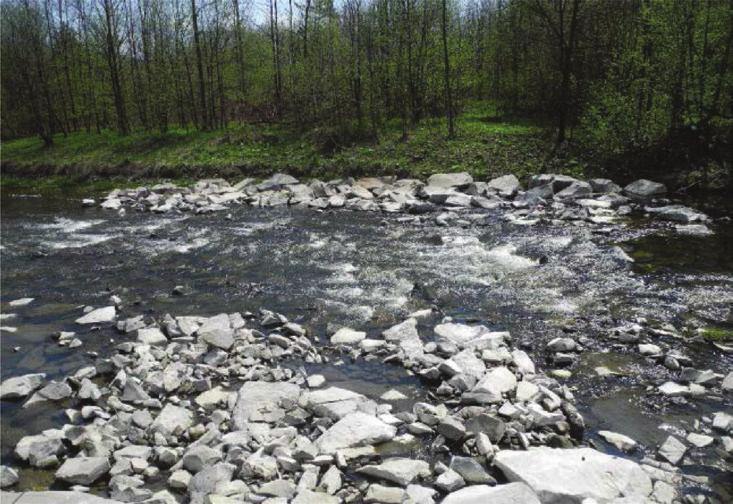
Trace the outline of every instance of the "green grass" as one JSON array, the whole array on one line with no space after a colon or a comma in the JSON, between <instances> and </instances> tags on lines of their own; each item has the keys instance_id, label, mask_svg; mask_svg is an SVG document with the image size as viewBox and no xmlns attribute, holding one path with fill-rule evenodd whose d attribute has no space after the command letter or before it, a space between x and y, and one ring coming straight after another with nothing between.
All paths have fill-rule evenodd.
<instances>
[{"instance_id":1,"label":"green grass","mask_svg":"<svg viewBox=\"0 0 733 504\"><path fill-rule=\"evenodd\" d=\"M223 175L231 177L247 175L262 176L281 170L304 178L394 174L402 176L424 177L432 173L450 171L466 171L482 179L509 173L521 176L548 170L547 158L552 146L542 128L529 122L498 119L492 106L485 103L475 103L467 107L457 120L457 138L446 139L445 119L427 119L411 130L408 139L403 141L399 121L390 121L375 142L356 142L333 149L323 149L324 140L340 131L317 130L301 133L280 125L232 125L226 129L210 132L174 128L166 133L135 132L125 137L109 130L98 134L77 133L56 136L52 147L44 148L39 138L24 138L3 143L0 157L13 177L23 177L37 173L63 173L75 180L120 175L124 177L173 178ZM553 171L580 174L581 165L563 161L552 166Z\"/></svg>"},{"instance_id":2,"label":"green grass","mask_svg":"<svg viewBox=\"0 0 733 504\"><path fill-rule=\"evenodd\" d=\"M703 337L709 341L720 342L729 342L733 341L733 329L728 328L714 327L707 327L702 330Z\"/></svg>"}]
</instances>

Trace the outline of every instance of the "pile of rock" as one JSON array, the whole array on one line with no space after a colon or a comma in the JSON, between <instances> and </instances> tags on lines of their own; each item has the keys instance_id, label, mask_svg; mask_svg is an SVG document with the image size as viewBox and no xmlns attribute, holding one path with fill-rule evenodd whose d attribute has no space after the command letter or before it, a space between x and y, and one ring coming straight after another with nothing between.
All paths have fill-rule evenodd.
<instances>
[{"instance_id":1,"label":"pile of rock","mask_svg":"<svg viewBox=\"0 0 733 504\"><path fill-rule=\"evenodd\" d=\"M426 182L415 179L398 179L391 177L346 178L326 182L314 180L306 184L288 175L278 173L260 183L249 177L232 186L223 179L201 180L189 189L161 183L153 187L111 191L100 205L104 208L124 211L124 208L162 213L173 211L203 213L225 210L233 203L264 207L290 205L318 209L341 209L422 214L440 210L449 212L465 209L504 209L508 220L521 224L533 224L540 219L608 224L636 209L644 211L658 219L676 222L681 233L709 234L710 230L704 224L708 219L704 214L680 205L644 206L654 199L665 195L667 189L663 184L641 179L622 188L608 179L579 180L566 175L543 174L530 177L526 190L514 175L505 175L486 182L476 181L467 173L446 173L431 175Z\"/></svg>"},{"instance_id":2,"label":"pile of rock","mask_svg":"<svg viewBox=\"0 0 733 504\"><path fill-rule=\"evenodd\" d=\"M540 371L524 351L512 348L510 335L479 325L468 325L446 320L435 326L429 342L419 332L416 318L410 318L375 337L344 327L331 335L331 347L320 347L304 327L275 312L221 314L213 317L169 316L157 321L144 317L120 318L114 309L89 310L78 323L113 324L130 339L116 345L114 354L80 370L62 381L46 383L42 373L7 379L0 386L2 399L28 399L24 407L43 401L70 400L67 425L22 438L16 447L16 456L27 465L55 470L56 479L79 492L106 481L110 498L120 502L177 503L285 502L306 503L367 502L478 502L507 503L610 501L623 498L669 503L656 492L668 472L577 446L583 438L583 420L574 407L571 391ZM354 391L328 385L322 377L284 366L283 361L327 362L334 347L348 350L354 358L381 359L386 363L399 363L423 378L433 400L415 403L399 412L394 407L406 398L393 390L378 402ZM3 466L0 470L3 488L17 483L17 470ZM668 446L663 453L673 455L675 446Z\"/></svg>"}]
</instances>

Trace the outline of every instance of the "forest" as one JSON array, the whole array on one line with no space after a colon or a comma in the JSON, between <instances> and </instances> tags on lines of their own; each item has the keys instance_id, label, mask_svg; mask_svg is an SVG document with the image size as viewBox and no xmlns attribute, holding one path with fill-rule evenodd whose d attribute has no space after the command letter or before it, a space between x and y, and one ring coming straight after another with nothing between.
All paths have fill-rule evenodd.
<instances>
[{"instance_id":1,"label":"forest","mask_svg":"<svg viewBox=\"0 0 733 504\"><path fill-rule=\"evenodd\" d=\"M395 127L404 142L426 121L441 120L439 136L460 141L463 129L457 120L473 103L491 104L495 117L528 120L541 128L548 141L548 157L569 151L581 152L584 159L620 169L641 163L674 164L682 170L702 169L705 175L729 177L733 131L733 0L340 0L2 0L2 143L35 135L47 147L73 134L160 135L172 130L224 131L243 125L262 127L275 124L292 131L313 133L329 149L362 142L378 143L385 130Z\"/></svg>"}]
</instances>

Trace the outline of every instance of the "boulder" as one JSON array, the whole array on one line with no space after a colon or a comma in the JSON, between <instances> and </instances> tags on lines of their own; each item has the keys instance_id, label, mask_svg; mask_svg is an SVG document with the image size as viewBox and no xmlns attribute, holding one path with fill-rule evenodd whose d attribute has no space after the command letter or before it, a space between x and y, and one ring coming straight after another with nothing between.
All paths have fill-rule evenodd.
<instances>
[{"instance_id":1,"label":"boulder","mask_svg":"<svg viewBox=\"0 0 733 504\"><path fill-rule=\"evenodd\" d=\"M682 459L687 449L686 445L675 437L670 435L660 447L658 452L659 456L673 465L677 465Z\"/></svg>"},{"instance_id":2,"label":"boulder","mask_svg":"<svg viewBox=\"0 0 733 504\"><path fill-rule=\"evenodd\" d=\"M4 465L0 465L0 488L6 488L13 485L18 482L19 478L16 470L8 466Z\"/></svg>"},{"instance_id":3,"label":"boulder","mask_svg":"<svg viewBox=\"0 0 733 504\"><path fill-rule=\"evenodd\" d=\"M585 499L593 499L602 502L624 497L644 500L652 491L651 480L645 471L636 463L630 460L611 456L589 448L561 449L542 447L521 451L503 450L497 453L493 462L503 473L509 481L526 483L537 495L542 503L568 502L579 503Z\"/></svg>"},{"instance_id":4,"label":"boulder","mask_svg":"<svg viewBox=\"0 0 733 504\"><path fill-rule=\"evenodd\" d=\"M119 501L108 499L85 493L70 491L42 491L40 492L3 493L1 501L5 502L6 496L10 504L119 504Z\"/></svg>"},{"instance_id":5,"label":"boulder","mask_svg":"<svg viewBox=\"0 0 733 504\"><path fill-rule=\"evenodd\" d=\"M569 185L553 195L557 199L575 199L584 197L589 195L593 192L590 184L586 182L580 181L574 181Z\"/></svg>"},{"instance_id":6,"label":"boulder","mask_svg":"<svg viewBox=\"0 0 733 504\"><path fill-rule=\"evenodd\" d=\"M668 191L665 185L660 183L644 179L639 179L625 186L623 190L624 194L634 199L641 200L647 199L664 194Z\"/></svg>"},{"instance_id":7,"label":"boulder","mask_svg":"<svg viewBox=\"0 0 733 504\"><path fill-rule=\"evenodd\" d=\"M80 318L76 319L76 323L81 324L95 324L113 322L116 317L116 310L115 306L106 306L108 307L99 308L91 311Z\"/></svg>"},{"instance_id":8,"label":"boulder","mask_svg":"<svg viewBox=\"0 0 733 504\"><path fill-rule=\"evenodd\" d=\"M149 328L138 329L137 334L137 341L149 345L165 345L168 341L165 335L157 328L153 327Z\"/></svg>"},{"instance_id":9,"label":"boulder","mask_svg":"<svg viewBox=\"0 0 733 504\"><path fill-rule=\"evenodd\" d=\"M277 421L284 417L286 410L280 405L284 402L296 404L300 395L301 388L296 384L281 382L268 382L250 381L243 384L238 393L237 398L232 414L233 423L237 429L246 429L248 422Z\"/></svg>"},{"instance_id":10,"label":"boulder","mask_svg":"<svg viewBox=\"0 0 733 504\"><path fill-rule=\"evenodd\" d=\"M621 187L609 179L597 178L589 180L589 181L594 193L621 193Z\"/></svg>"},{"instance_id":11,"label":"boulder","mask_svg":"<svg viewBox=\"0 0 733 504\"><path fill-rule=\"evenodd\" d=\"M0 399L16 399L23 398L40 387L44 382L46 375L43 373L38 373L34 374L28 374L21 376L8 378L0 383Z\"/></svg>"},{"instance_id":12,"label":"boulder","mask_svg":"<svg viewBox=\"0 0 733 504\"><path fill-rule=\"evenodd\" d=\"M467 186L473 182L473 178L466 172L462 172L458 173L444 173L431 175L427 180L428 186L431 186L443 188L459 188Z\"/></svg>"},{"instance_id":13,"label":"boulder","mask_svg":"<svg viewBox=\"0 0 733 504\"><path fill-rule=\"evenodd\" d=\"M341 502L340 498L321 492L317 492L307 489L301 489L298 493L294 499L293 499L291 504L337 504Z\"/></svg>"},{"instance_id":14,"label":"boulder","mask_svg":"<svg viewBox=\"0 0 733 504\"><path fill-rule=\"evenodd\" d=\"M396 434L396 428L383 422L374 416L359 412L355 412L347 415L333 425L317 439L316 444L321 453L329 454L339 449L370 445L392 440Z\"/></svg>"},{"instance_id":15,"label":"boulder","mask_svg":"<svg viewBox=\"0 0 733 504\"><path fill-rule=\"evenodd\" d=\"M72 388L65 382L61 382L51 381L44 387L33 394L23 406L24 409L36 403L48 401L58 401L70 397L72 394Z\"/></svg>"},{"instance_id":16,"label":"boulder","mask_svg":"<svg viewBox=\"0 0 733 504\"><path fill-rule=\"evenodd\" d=\"M451 493L445 497L441 504L540 504L540 500L530 487L523 483L510 483L493 487L486 485L476 485L467 487Z\"/></svg>"},{"instance_id":17,"label":"boulder","mask_svg":"<svg viewBox=\"0 0 733 504\"><path fill-rule=\"evenodd\" d=\"M478 393L485 393L500 397L502 394L514 391L517 385L517 381L515 376L508 368L501 366L490 370L481 378L472 391Z\"/></svg>"},{"instance_id":18,"label":"boulder","mask_svg":"<svg viewBox=\"0 0 733 504\"><path fill-rule=\"evenodd\" d=\"M356 331L347 327L344 327L335 332L331 337L331 343L335 345L343 344L346 345L354 345L358 343L366 338L366 332Z\"/></svg>"},{"instance_id":19,"label":"boulder","mask_svg":"<svg viewBox=\"0 0 733 504\"><path fill-rule=\"evenodd\" d=\"M521 188L519 181L515 175L510 174L495 178L488 182L487 187L488 191L494 191L500 195L506 197L513 197Z\"/></svg>"},{"instance_id":20,"label":"boulder","mask_svg":"<svg viewBox=\"0 0 733 504\"><path fill-rule=\"evenodd\" d=\"M219 315L205 319L202 325L199 327L197 332L199 340L207 343L208 345L227 350L234 344L234 331L231 326L230 319L227 314L219 314Z\"/></svg>"},{"instance_id":21,"label":"boulder","mask_svg":"<svg viewBox=\"0 0 733 504\"><path fill-rule=\"evenodd\" d=\"M77 457L67 459L59 469L54 473L56 478L68 483L84 485L90 485L109 472L110 468L108 457Z\"/></svg>"},{"instance_id":22,"label":"boulder","mask_svg":"<svg viewBox=\"0 0 733 504\"><path fill-rule=\"evenodd\" d=\"M495 480L477 460L471 457L454 456L451 460L449 468L458 473L467 484L496 484Z\"/></svg>"},{"instance_id":23,"label":"boulder","mask_svg":"<svg viewBox=\"0 0 733 504\"><path fill-rule=\"evenodd\" d=\"M178 436L190 428L193 422L193 413L187 409L171 404L166 404L159 414L150 426L151 432L158 432L167 436L173 435Z\"/></svg>"}]
</instances>

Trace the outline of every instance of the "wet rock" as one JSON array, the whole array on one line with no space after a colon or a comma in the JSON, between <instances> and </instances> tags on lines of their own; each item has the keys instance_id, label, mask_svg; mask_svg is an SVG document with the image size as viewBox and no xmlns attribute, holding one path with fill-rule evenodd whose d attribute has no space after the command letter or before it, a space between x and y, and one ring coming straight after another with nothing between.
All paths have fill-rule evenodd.
<instances>
[{"instance_id":1,"label":"wet rock","mask_svg":"<svg viewBox=\"0 0 733 504\"><path fill-rule=\"evenodd\" d=\"M431 474L430 467L428 463L424 461L405 458L391 458L377 465L372 465L364 466L356 471L360 474L395 483L404 487L416 480L419 477L426 478Z\"/></svg>"},{"instance_id":2,"label":"wet rock","mask_svg":"<svg viewBox=\"0 0 733 504\"><path fill-rule=\"evenodd\" d=\"M17 483L19 479L18 475L15 469L5 465L0 465L0 488L6 488L11 486Z\"/></svg>"},{"instance_id":3,"label":"wet rock","mask_svg":"<svg viewBox=\"0 0 733 504\"><path fill-rule=\"evenodd\" d=\"M394 438L396 434L396 428L383 422L374 416L359 412L354 412L345 416L331 427L317 439L316 443L321 453L331 453L338 449L364 446L388 441Z\"/></svg>"},{"instance_id":4,"label":"wet rock","mask_svg":"<svg viewBox=\"0 0 733 504\"><path fill-rule=\"evenodd\" d=\"M0 399L4 400L9 399L15 399L24 398L37 389L42 385L46 377L45 373L37 373L33 374L28 374L21 376L4 379L0 385Z\"/></svg>"},{"instance_id":5,"label":"wet rock","mask_svg":"<svg viewBox=\"0 0 733 504\"><path fill-rule=\"evenodd\" d=\"M631 438L625 435L610 431L604 430L598 432L599 436L601 436L605 441L614 446L618 449L625 452L630 452L634 450L637 446L637 442Z\"/></svg>"},{"instance_id":6,"label":"wet rock","mask_svg":"<svg viewBox=\"0 0 733 504\"><path fill-rule=\"evenodd\" d=\"M26 402L23 406L23 409L35 404L47 401L57 401L68 398L72 395L72 388L65 382L61 382L51 381L44 387L33 394Z\"/></svg>"},{"instance_id":7,"label":"wet rock","mask_svg":"<svg viewBox=\"0 0 733 504\"><path fill-rule=\"evenodd\" d=\"M712 425L714 429L719 430L725 432L730 432L733 428L733 415L723 412L717 412L713 414L713 421Z\"/></svg>"},{"instance_id":8,"label":"wet rock","mask_svg":"<svg viewBox=\"0 0 733 504\"><path fill-rule=\"evenodd\" d=\"M622 497L644 499L652 492L652 484L650 478L638 464L629 460L613 457L589 448L557 449L543 447L520 451L502 450L495 455L494 464L502 471L509 481L525 483L536 493L542 502L578 502L588 498L603 502Z\"/></svg>"},{"instance_id":9,"label":"wet rock","mask_svg":"<svg viewBox=\"0 0 733 504\"><path fill-rule=\"evenodd\" d=\"M494 504L540 504L540 500L530 487L523 483L510 483L494 487L486 485L480 485L470 486L451 493L442 501L442 504L485 504L489 503ZM556 502L554 501L542 501L545 502Z\"/></svg>"},{"instance_id":10,"label":"wet rock","mask_svg":"<svg viewBox=\"0 0 733 504\"><path fill-rule=\"evenodd\" d=\"M115 306L106 306L108 307L99 308L91 311L80 318L76 319L76 323L81 324L96 324L113 322L116 317L116 310Z\"/></svg>"},{"instance_id":11,"label":"wet rock","mask_svg":"<svg viewBox=\"0 0 733 504\"><path fill-rule=\"evenodd\" d=\"M56 478L69 483L85 485L90 485L109 472L110 466L108 459L105 457L76 457L67 459L55 473Z\"/></svg>"},{"instance_id":12,"label":"wet rock","mask_svg":"<svg viewBox=\"0 0 733 504\"><path fill-rule=\"evenodd\" d=\"M677 465L683 458L687 448L684 444L675 437L670 435L660 447L658 452L659 456L674 465Z\"/></svg>"},{"instance_id":13,"label":"wet rock","mask_svg":"<svg viewBox=\"0 0 733 504\"><path fill-rule=\"evenodd\" d=\"M7 304L11 307L21 307L26 306L32 303L35 299L36 298L20 298L18 299L12 300Z\"/></svg>"},{"instance_id":14,"label":"wet rock","mask_svg":"<svg viewBox=\"0 0 733 504\"><path fill-rule=\"evenodd\" d=\"M555 352L570 352L576 350L577 344L573 339L569 338L562 338L558 337L551 340L547 345L548 350Z\"/></svg>"},{"instance_id":15,"label":"wet rock","mask_svg":"<svg viewBox=\"0 0 733 504\"><path fill-rule=\"evenodd\" d=\"M667 187L663 184L644 179L639 179L625 186L623 190L624 194L634 199L647 199L667 193Z\"/></svg>"},{"instance_id":16,"label":"wet rock","mask_svg":"<svg viewBox=\"0 0 733 504\"><path fill-rule=\"evenodd\" d=\"M652 344L638 344L638 348L641 355L650 356L661 355L662 351L660 347L656 345Z\"/></svg>"},{"instance_id":17,"label":"wet rock","mask_svg":"<svg viewBox=\"0 0 733 504\"><path fill-rule=\"evenodd\" d=\"M671 397L687 395L689 392L689 387L676 383L677 382L668 381L657 388L663 395Z\"/></svg>"},{"instance_id":18,"label":"wet rock","mask_svg":"<svg viewBox=\"0 0 733 504\"><path fill-rule=\"evenodd\" d=\"M309 375L306 381L309 388L318 388L322 386L327 382L324 376L319 374L314 375Z\"/></svg>"},{"instance_id":19,"label":"wet rock","mask_svg":"<svg viewBox=\"0 0 733 504\"><path fill-rule=\"evenodd\" d=\"M348 345L354 345L358 343L366 338L366 333L361 331L356 331L349 328L345 327L340 329L334 333L331 337L331 343L335 345L341 344Z\"/></svg>"}]
</instances>

